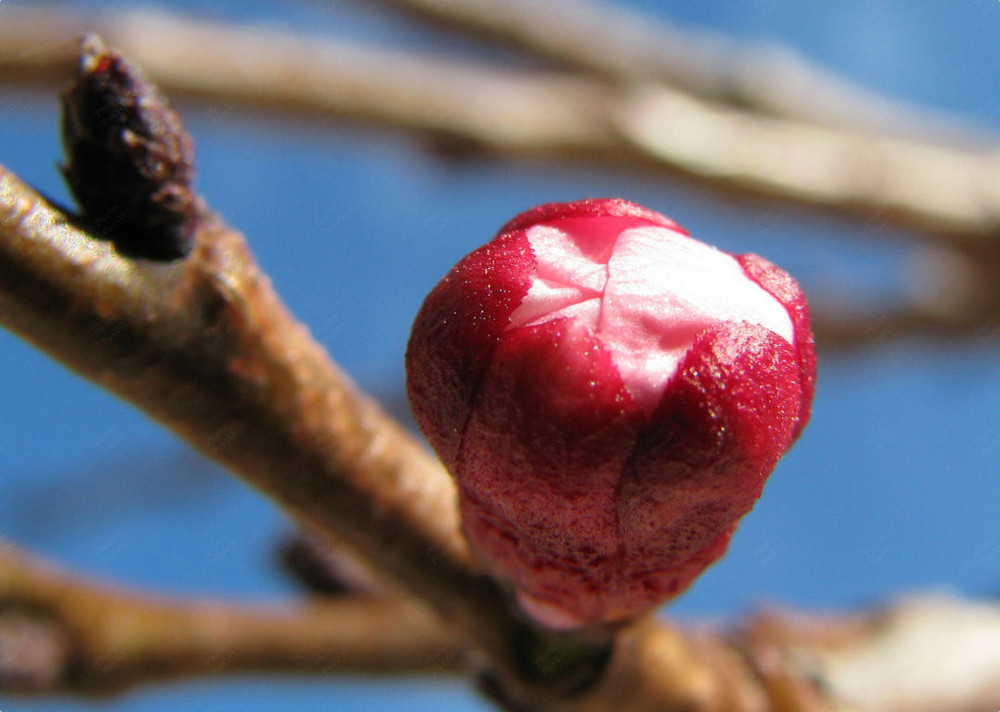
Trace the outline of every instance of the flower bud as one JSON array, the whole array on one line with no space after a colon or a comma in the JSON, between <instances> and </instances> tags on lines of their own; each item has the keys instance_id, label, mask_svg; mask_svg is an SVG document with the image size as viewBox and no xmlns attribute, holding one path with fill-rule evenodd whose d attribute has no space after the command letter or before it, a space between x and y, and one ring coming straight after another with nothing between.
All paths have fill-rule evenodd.
<instances>
[{"instance_id":1,"label":"flower bud","mask_svg":"<svg viewBox=\"0 0 1000 712\"><path fill-rule=\"evenodd\" d=\"M522 607L540 623L559 628L627 620L682 592L704 569L723 554L739 519L751 509L776 462L795 440L808 419L815 378L815 356L806 300L796 283L783 271L755 255L730 255L702 243L665 217L628 201L605 199L542 205L511 220L493 240L461 260L427 297L416 319L407 351L408 392L417 422L458 485L464 531L490 571L513 584Z\"/></svg>"}]
</instances>

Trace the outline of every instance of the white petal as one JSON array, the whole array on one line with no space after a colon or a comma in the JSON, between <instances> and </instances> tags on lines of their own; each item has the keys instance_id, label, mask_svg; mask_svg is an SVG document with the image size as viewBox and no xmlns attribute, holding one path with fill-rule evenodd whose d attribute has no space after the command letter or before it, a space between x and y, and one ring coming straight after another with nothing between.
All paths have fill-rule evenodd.
<instances>
[{"instance_id":1,"label":"white petal","mask_svg":"<svg viewBox=\"0 0 1000 712\"><path fill-rule=\"evenodd\" d=\"M734 257L666 227L646 226L623 230L616 238L607 263L589 256L596 252L585 236L580 237L550 226L535 226L527 232L537 263L535 279L524 300L512 316L510 327L539 324L561 317L575 318L594 330L608 349L630 393L642 408L653 409L690 346L702 331L725 322L747 322L764 326L793 344L795 330L785 306L750 279Z\"/></svg>"}]
</instances>

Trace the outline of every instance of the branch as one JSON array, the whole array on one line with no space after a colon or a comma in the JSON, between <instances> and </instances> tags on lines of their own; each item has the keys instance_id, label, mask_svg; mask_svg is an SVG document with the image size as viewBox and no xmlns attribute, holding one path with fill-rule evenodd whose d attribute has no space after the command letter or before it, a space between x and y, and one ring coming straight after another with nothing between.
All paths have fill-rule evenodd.
<instances>
[{"instance_id":1,"label":"branch","mask_svg":"<svg viewBox=\"0 0 1000 712\"><path fill-rule=\"evenodd\" d=\"M404 601L347 597L314 600L300 605L244 606L212 601L178 600L143 595L86 580L41 562L5 542L0 542L0 691L113 693L141 684L194 676L258 672L451 674L463 670L463 647L424 611ZM755 614L732 630L709 628L687 630L684 638L721 659L737 650L761 681L760 694L736 709L795 712L864 710L868 712L992 712L1000 693L1000 606L937 595L905 599L881 610L832 617L775 610ZM647 625L622 637L619 658L639 659L679 705L680 690L697 690L683 677L692 671L678 651L690 645L664 624ZM622 687L632 678L608 675ZM839 708L827 700L845 700Z\"/></svg>"},{"instance_id":2,"label":"branch","mask_svg":"<svg viewBox=\"0 0 1000 712\"><path fill-rule=\"evenodd\" d=\"M342 45L270 31L227 27L171 15L138 13L75 19L68 12L55 21L37 11L6 9L0 31L0 70L15 78L69 76L76 36L95 27L142 65L173 94L285 114L305 115L324 121L349 119L413 130L454 146L506 157L584 160L628 170L642 169L683 180L726 195L794 205L922 232L947 244L993 245L1000 220L1000 162L996 148L988 144L963 149L870 132L765 116L702 99L652 83L624 89L582 77L495 70L398 52ZM265 56L266 62L247 59Z\"/></svg>"},{"instance_id":3,"label":"branch","mask_svg":"<svg viewBox=\"0 0 1000 712\"><path fill-rule=\"evenodd\" d=\"M195 251L188 260L165 264L124 259L106 242L77 230L69 217L43 200L6 170L0 169L0 321L82 374L146 410L208 456L231 467L265 491L278 492L296 517L369 553L379 550L391 569L405 572L409 583L447 605L481 593L487 603L499 595L472 571L469 555L459 531L452 481L424 449L354 388L282 306L254 262L241 237L210 216L201 226ZM457 591L440 591L435 569L455 578Z\"/></svg>"},{"instance_id":4,"label":"branch","mask_svg":"<svg viewBox=\"0 0 1000 712\"><path fill-rule=\"evenodd\" d=\"M501 585L478 571L460 534L453 485L445 470L410 436L355 390L282 306L255 265L241 237L208 214L200 225L190 257L167 264L124 259L108 244L74 227L72 217L58 210L5 169L0 169L0 322L89 379L138 406L200 450L277 500L302 527L352 549L434 610L486 657L499 689L519 700L540 699L556 710L604 709L611 694L618 710L649 710L665 697L696 695L698 712L740 712L755 695L738 657L719 646L695 646L673 628L654 626L646 632L617 637L610 671L582 697L565 695L595 674L594 654L603 658L606 643L533 628L509 605ZM659 655L663 647L677 662L669 687L644 656ZM632 648L654 646L636 657Z\"/></svg>"},{"instance_id":5,"label":"branch","mask_svg":"<svg viewBox=\"0 0 1000 712\"><path fill-rule=\"evenodd\" d=\"M995 602L974 602L950 595L922 595L901 599L881 609L847 616L820 616L771 611L759 614L747 622L738 638L760 671L786 669L790 660L799 660L798 669L814 677L818 687L848 706L839 709L869 712L995 712L1000 694L1000 606ZM771 679L780 682L783 672Z\"/></svg>"},{"instance_id":6,"label":"branch","mask_svg":"<svg viewBox=\"0 0 1000 712\"><path fill-rule=\"evenodd\" d=\"M960 140L962 131L954 119L934 116L925 110L870 92L812 64L789 49L775 44L751 44L680 27L645 13L635 12L618 4L596 0L549 0L543 4L532 0L369 0L407 13L429 24L537 56L562 66L594 74L618 83L658 82L706 100L809 123L844 126Z\"/></svg>"},{"instance_id":7,"label":"branch","mask_svg":"<svg viewBox=\"0 0 1000 712\"><path fill-rule=\"evenodd\" d=\"M574 155L604 141L601 125L573 112L585 101L603 99L605 92L588 81L554 75L533 78L518 72L494 71L482 66L466 66L443 59L307 38L273 30L232 27L177 15L139 11L84 17L69 11L53 16L46 10L5 9L0 30L0 74L11 81L35 83L57 76L69 80L76 62L76 42L83 33L96 31L134 60L174 98L188 97L210 101L213 108L248 108L284 116L304 116L323 122L352 120L414 131L420 134L502 154L531 155Z\"/></svg>"},{"instance_id":8,"label":"branch","mask_svg":"<svg viewBox=\"0 0 1000 712\"><path fill-rule=\"evenodd\" d=\"M109 693L146 683L191 676L259 672L329 673L334 672L393 673L451 673L461 668L462 652L457 640L423 609L401 601L389 602L358 598L320 599L297 605L245 605L199 600L174 600L144 595L90 582L34 560L8 543L0 542L0 691Z\"/></svg>"}]
</instances>

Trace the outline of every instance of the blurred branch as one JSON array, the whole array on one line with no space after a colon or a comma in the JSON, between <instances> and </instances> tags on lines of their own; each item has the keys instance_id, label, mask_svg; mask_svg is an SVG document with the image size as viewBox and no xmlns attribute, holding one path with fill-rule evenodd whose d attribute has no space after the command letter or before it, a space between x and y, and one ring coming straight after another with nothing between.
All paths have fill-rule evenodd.
<instances>
[{"instance_id":1,"label":"blurred branch","mask_svg":"<svg viewBox=\"0 0 1000 712\"><path fill-rule=\"evenodd\" d=\"M635 12L620 4L595 0L549 0L543 3L532 0L367 0L401 10L429 24L528 53L561 66L593 74L615 82L658 82L703 99L810 123L845 126L959 140L967 133L954 119L930 115L928 111L870 92L814 65L791 50L773 43L753 44L674 25L647 13Z\"/></svg>"},{"instance_id":2,"label":"blurred branch","mask_svg":"<svg viewBox=\"0 0 1000 712\"><path fill-rule=\"evenodd\" d=\"M963 148L916 141L896 136L764 115L701 99L653 82L618 86L580 76L504 71L388 50L341 45L270 30L230 27L164 14L135 13L86 17L7 8L0 29L0 70L12 79L36 81L70 73L76 36L94 28L131 55L175 97L192 96L212 101L214 111L232 105L326 120L348 119L391 126L428 135L451 146L508 157L588 160L612 167L660 172L727 195L789 204L916 230L945 243L993 244L1000 221L1000 151L995 143Z\"/></svg>"},{"instance_id":3,"label":"blurred branch","mask_svg":"<svg viewBox=\"0 0 1000 712\"><path fill-rule=\"evenodd\" d=\"M449 151L478 151L505 158L577 160L683 179L738 200L763 200L827 211L860 220L874 236L886 227L908 227L943 248L913 284L909 300L886 312L843 314L816 306L815 331L822 346L849 347L914 334L946 338L995 333L1000 305L1000 285L991 268L1000 267L1000 146L984 145L978 150L918 142L886 134L793 121L704 101L652 82L616 86L581 76L499 70L447 60L295 36L277 31L223 26L161 13L136 12L84 17L72 13L6 8L0 30L0 75L12 81L41 81L70 74L75 61L75 38L92 27L103 31L176 96L200 98L216 116L239 107L324 121L349 120L418 132ZM493 2L478 0L464 11L476 15ZM510 13L529 12L524 3L515 3ZM546 5L532 4L536 12L557 12Z\"/></svg>"},{"instance_id":4,"label":"blurred branch","mask_svg":"<svg viewBox=\"0 0 1000 712\"><path fill-rule=\"evenodd\" d=\"M67 12L55 14L40 10L5 9L0 31L0 76L10 81L35 83L57 76L69 79L75 66L76 40L85 32L96 31L136 61L175 99L191 97L207 101L214 112L247 108L329 122L351 120L410 130L465 146L514 155L579 154L604 141L600 124L573 113L583 102L603 100L605 92L588 81L557 75L538 77L458 64L447 60L307 38L273 30L230 27L178 15L137 11L87 17Z\"/></svg>"},{"instance_id":5,"label":"blurred branch","mask_svg":"<svg viewBox=\"0 0 1000 712\"><path fill-rule=\"evenodd\" d=\"M12 80L39 81L72 73L76 36L94 26L111 36L174 94L206 100L213 115L242 107L331 121L347 119L415 131L452 150L479 151L510 158L583 160L609 166L665 173L739 199L772 200L859 218L874 236L887 226L905 226L933 239L942 248L913 283L911 299L888 312L843 314L818 307L814 327L823 346L853 346L913 334L949 337L994 333L1000 306L1000 284L993 276L1000 265L1000 150L994 143L976 150L921 143L887 135L790 121L700 100L656 84L633 84L623 88L578 76L501 71L422 56L303 38L275 31L222 26L177 16L139 12L83 18L72 13L6 8L0 30L0 75ZM470 14L486 0L468 5ZM509 11L523 12L523 2Z\"/></svg>"},{"instance_id":6,"label":"blurred branch","mask_svg":"<svg viewBox=\"0 0 1000 712\"><path fill-rule=\"evenodd\" d=\"M905 597L883 608L846 616L826 617L779 611L764 612L750 619L737 638L761 671L784 669L790 660L799 660L795 668L813 677L818 687L848 706L839 709L869 712L996 712L1000 691L1000 606L995 602L977 602L940 594ZM780 686L784 675L780 673L771 679Z\"/></svg>"},{"instance_id":7,"label":"blurred branch","mask_svg":"<svg viewBox=\"0 0 1000 712\"><path fill-rule=\"evenodd\" d=\"M394 673L450 673L461 667L462 653L457 639L424 610L403 601L388 602L355 597L315 600L294 605L243 605L201 600L181 600L141 594L87 581L40 562L0 540L0 691L109 693L144 683L184 677L252 672L330 673L335 672Z\"/></svg>"},{"instance_id":8,"label":"blurred branch","mask_svg":"<svg viewBox=\"0 0 1000 712\"><path fill-rule=\"evenodd\" d=\"M958 246L927 245L912 249L906 257L904 294L898 303L872 305L851 304L850 298L837 293L811 295L814 329L818 343L825 347L849 348L864 347L912 336L929 337L948 343L958 339L995 339L1000 332L1000 273L1000 243Z\"/></svg>"},{"instance_id":9,"label":"blurred branch","mask_svg":"<svg viewBox=\"0 0 1000 712\"><path fill-rule=\"evenodd\" d=\"M434 619L405 600L340 596L291 605L239 605L217 601L172 599L142 594L89 581L39 561L10 544L0 541L0 691L113 693L141 684L198 676L252 672L430 674L451 674L465 670L463 646ZM648 623L622 635L616 660L636 660L659 685L660 703L670 699L684 709L714 709L686 676L694 671L680 652L692 644L712 660L726 660L738 652L761 682L758 694L729 709L759 712L993 712L1000 694L1000 606L939 596L904 599L884 609L830 617L774 609L750 616L731 632L715 628L689 629L682 644L677 632L663 624ZM620 688L635 680L612 673L607 676ZM621 689L603 699L618 703Z\"/></svg>"}]
</instances>

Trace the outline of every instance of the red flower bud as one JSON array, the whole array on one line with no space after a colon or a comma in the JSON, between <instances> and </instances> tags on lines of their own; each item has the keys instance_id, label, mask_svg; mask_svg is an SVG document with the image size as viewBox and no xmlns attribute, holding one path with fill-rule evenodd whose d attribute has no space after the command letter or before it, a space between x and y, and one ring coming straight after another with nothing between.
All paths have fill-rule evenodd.
<instances>
[{"instance_id":1,"label":"red flower bud","mask_svg":"<svg viewBox=\"0 0 1000 712\"><path fill-rule=\"evenodd\" d=\"M722 555L739 519L751 509L772 469L808 420L815 378L815 354L805 298L796 283L783 271L755 255L732 256L695 240L671 220L633 203L607 199L542 205L511 220L492 241L465 257L430 293L416 319L407 352L408 391L416 420L458 484L464 531L491 571L513 583L523 608L543 624L564 627L628 619L683 591L706 567Z\"/></svg>"}]
</instances>

